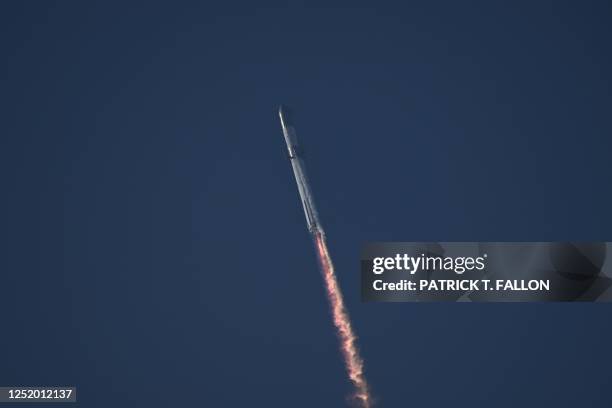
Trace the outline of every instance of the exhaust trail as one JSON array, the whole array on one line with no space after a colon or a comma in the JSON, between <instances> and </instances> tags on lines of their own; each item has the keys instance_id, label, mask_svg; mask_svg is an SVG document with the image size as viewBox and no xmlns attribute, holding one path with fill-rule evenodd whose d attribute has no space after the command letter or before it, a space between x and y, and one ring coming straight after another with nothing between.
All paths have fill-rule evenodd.
<instances>
[{"instance_id":1,"label":"exhaust trail","mask_svg":"<svg viewBox=\"0 0 612 408\"><path fill-rule=\"evenodd\" d=\"M360 355L356 342L356 336L353 330L348 313L345 307L341 290L338 284L335 272L327 246L324 235L318 233L314 238L318 257L320 262L328 299L331 307L333 322L336 328L348 375L356 390L354 396L355 400L359 403L361 408L370 408L372 405L372 400L367 382L364 375L363 361Z\"/></svg>"},{"instance_id":2,"label":"exhaust trail","mask_svg":"<svg viewBox=\"0 0 612 408\"><path fill-rule=\"evenodd\" d=\"M300 197L305 214L308 228L313 237L321 270L324 280L326 292L331 309L333 322L340 342L340 346L349 378L355 388L354 399L361 408L372 408L372 399L364 373L364 365L356 343L356 339L337 279L325 239L325 235L321 226L305 171L294 128L288 110L281 106L279 112L283 133L287 146Z\"/></svg>"}]
</instances>

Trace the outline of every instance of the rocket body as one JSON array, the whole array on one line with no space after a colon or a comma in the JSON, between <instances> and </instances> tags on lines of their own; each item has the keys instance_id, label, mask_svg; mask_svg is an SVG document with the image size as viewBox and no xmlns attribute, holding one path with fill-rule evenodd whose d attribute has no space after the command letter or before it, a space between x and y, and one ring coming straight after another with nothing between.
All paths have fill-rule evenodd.
<instances>
[{"instance_id":1,"label":"rocket body","mask_svg":"<svg viewBox=\"0 0 612 408\"><path fill-rule=\"evenodd\" d=\"M313 235L324 235L323 230L321 226L317 210L315 206L313 197L306 174L301 152L298 144L295 130L289 110L285 107L281 106L279 109L279 116L284 137L287 145L289 156L305 215L308 229Z\"/></svg>"}]
</instances>

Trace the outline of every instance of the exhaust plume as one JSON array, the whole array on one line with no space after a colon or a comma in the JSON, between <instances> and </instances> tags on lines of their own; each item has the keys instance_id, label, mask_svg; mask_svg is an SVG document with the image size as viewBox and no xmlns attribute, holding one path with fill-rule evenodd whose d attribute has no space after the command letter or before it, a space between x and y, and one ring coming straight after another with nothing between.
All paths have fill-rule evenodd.
<instances>
[{"instance_id":1,"label":"exhaust plume","mask_svg":"<svg viewBox=\"0 0 612 408\"><path fill-rule=\"evenodd\" d=\"M372 407L372 400L367 382L364 375L364 366L356 342L356 336L353 330L348 313L346 310L341 290L338 284L335 272L327 246L324 235L320 234L315 234L314 236L317 253L321 267L327 294L331 309L333 321L335 327L340 341L340 345L348 375L355 388L354 398L361 408L368 408Z\"/></svg>"}]
</instances>

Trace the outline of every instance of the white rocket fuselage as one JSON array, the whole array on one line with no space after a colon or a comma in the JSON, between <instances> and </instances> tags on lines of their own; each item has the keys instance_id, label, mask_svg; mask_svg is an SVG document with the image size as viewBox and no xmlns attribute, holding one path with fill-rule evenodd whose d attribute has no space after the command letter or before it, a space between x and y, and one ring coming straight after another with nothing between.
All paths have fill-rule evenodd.
<instances>
[{"instance_id":1,"label":"white rocket fuselage","mask_svg":"<svg viewBox=\"0 0 612 408\"><path fill-rule=\"evenodd\" d=\"M289 112L282 105L279 109L279 113L283 134L287 145L289 156L298 188L299 193L305 214L308 228L312 234L323 234L323 230L321 226L316 208L314 204L314 200L309 185L297 140L296 133Z\"/></svg>"}]
</instances>

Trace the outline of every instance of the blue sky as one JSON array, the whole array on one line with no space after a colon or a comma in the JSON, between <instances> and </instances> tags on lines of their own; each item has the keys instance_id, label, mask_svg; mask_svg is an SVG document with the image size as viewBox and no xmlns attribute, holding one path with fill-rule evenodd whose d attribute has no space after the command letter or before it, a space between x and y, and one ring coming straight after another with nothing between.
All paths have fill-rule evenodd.
<instances>
[{"instance_id":1,"label":"blue sky","mask_svg":"<svg viewBox=\"0 0 612 408\"><path fill-rule=\"evenodd\" d=\"M77 384L81 406L339 407L350 393L276 114L278 104L292 105L313 190L366 364L367 375L382 407L516 406L609 407L609 308L604 305L362 304L359 299L359 249L367 241L610 240L611 107L610 6L607 2L348 2L341 4L234 2L61 2L6 3L2 4L3 114L0 159L4 214L0 304L4 319L2 384Z\"/></svg>"}]
</instances>

